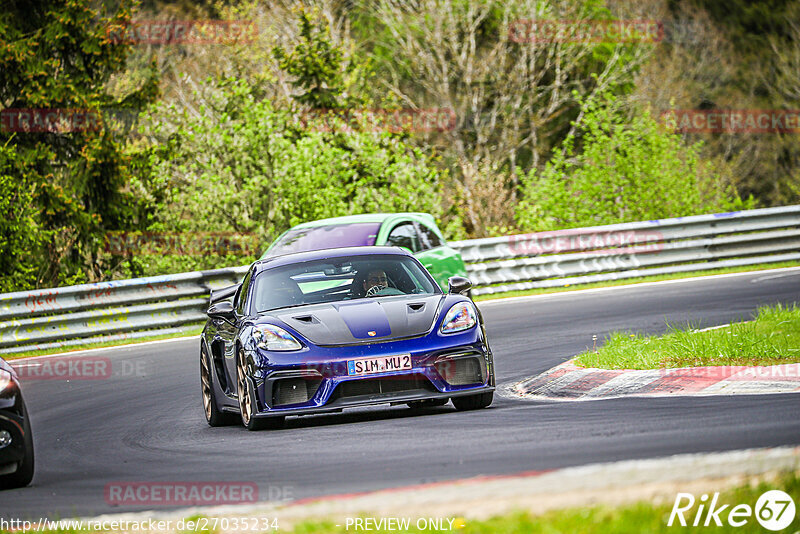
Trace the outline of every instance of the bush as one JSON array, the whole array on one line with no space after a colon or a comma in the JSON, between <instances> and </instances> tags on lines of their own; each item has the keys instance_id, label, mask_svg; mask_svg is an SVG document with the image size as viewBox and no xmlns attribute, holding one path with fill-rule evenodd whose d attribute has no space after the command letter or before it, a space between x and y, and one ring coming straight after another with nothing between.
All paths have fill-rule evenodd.
<instances>
[{"instance_id":1,"label":"bush","mask_svg":"<svg viewBox=\"0 0 800 534\"><path fill-rule=\"evenodd\" d=\"M132 44L112 42L106 32L129 24L136 1L122 0L106 7L97 2L70 2L43 0L32 4L28 2L4 2L0 23L0 100L4 115L0 132L0 206L4 218L0 225L0 292L105 280L115 268L101 259L100 245L106 232L134 229L139 223L139 206L126 189L128 162L123 155L128 139L117 137L107 123L94 120L103 118L103 109L134 110L155 100L158 94L157 72L151 67L144 69L139 78L111 91L112 80L125 79L126 63Z\"/></svg>"},{"instance_id":2,"label":"bush","mask_svg":"<svg viewBox=\"0 0 800 534\"><path fill-rule=\"evenodd\" d=\"M219 84L209 81L204 95L205 105L193 113L175 108L159 109L151 117L151 133L160 142L139 156L144 163L137 187L151 204L159 206L149 230L175 232L229 232L254 235L263 250L274 238L293 225L310 220L369 212L424 211L440 216L440 174L420 151L406 146L398 134L356 129L335 117L319 117L313 112L307 121L298 120L292 112L274 108L269 101L258 99L249 85L239 80L227 80ZM244 263L260 255L256 253L235 258L208 256L196 258L195 269L229 265L232 258ZM154 258L144 272L169 270L169 262ZM188 267L187 258L180 258L181 269Z\"/></svg>"},{"instance_id":3,"label":"bush","mask_svg":"<svg viewBox=\"0 0 800 534\"><path fill-rule=\"evenodd\" d=\"M753 200L742 201L733 187L722 182L719 176L699 160L700 143L686 146L679 135L667 131L647 111L635 114L629 122L616 105L614 97L606 95L605 100L589 102L574 135L569 135L542 170L532 170L523 181L523 198L516 210L517 223L526 232L637 221L752 208Z\"/></svg>"},{"instance_id":4,"label":"bush","mask_svg":"<svg viewBox=\"0 0 800 534\"><path fill-rule=\"evenodd\" d=\"M22 158L16 151L13 145L0 145L0 212L4 214L0 221L0 248L3 252L0 256L0 293L35 288L39 264L37 253L41 247L43 236L33 209L35 186L27 177L31 170L31 161ZM26 172L17 173L20 168Z\"/></svg>"}]
</instances>

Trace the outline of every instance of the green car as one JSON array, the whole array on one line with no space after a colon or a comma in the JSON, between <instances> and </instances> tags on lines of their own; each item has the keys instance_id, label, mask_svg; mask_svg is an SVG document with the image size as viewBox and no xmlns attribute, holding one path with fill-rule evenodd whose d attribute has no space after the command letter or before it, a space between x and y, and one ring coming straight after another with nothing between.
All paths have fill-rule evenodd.
<instances>
[{"instance_id":1,"label":"green car","mask_svg":"<svg viewBox=\"0 0 800 534\"><path fill-rule=\"evenodd\" d=\"M382 245L403 247L412 252L427 269L443 289L447 292L448 280L451 276L467 276L465 265L459 253L447 245L431 214L419 213L396 213L392 214L365 214L325 219L296 225L278 237L261 258L297 252L344 247Z\"/></svg>"}]
</instances>

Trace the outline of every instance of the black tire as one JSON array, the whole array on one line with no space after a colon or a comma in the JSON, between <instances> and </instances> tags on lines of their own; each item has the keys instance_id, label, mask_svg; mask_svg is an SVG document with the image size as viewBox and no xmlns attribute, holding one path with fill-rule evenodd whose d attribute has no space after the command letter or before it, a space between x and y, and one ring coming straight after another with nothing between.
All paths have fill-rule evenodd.
<instances>
[{"instance_id":1,"label":"black tire","mask_svg":"<svg viewBox=\"0 0 800 534\"><path fill-rule=\"evenodd\" d=\"M238 419L235 414L224 413L218 409L214 390L212 366L211 359L204 346L201 347L200 360L201 390L203 405L207 423L212 427L228 426L236 423Z\"/></svg>"},{"instance_id":2,"label":"black tire","mask_svg":"<svg viewBox=\"0 0 800 534\"><path fill-rule=\"evenodd\" d=\"M25 456L15 472L4 476L0 476L0 489L8 489L25 487L29 485L33 479L35 462L32 430L26 406L21 399L25 435L24 439L25 449Z\"/></svg>"},{"instance_id":3,"label":"black tire","mask_svg":"<svg viewBox=\"0 0 800 534\"><path fill-rule=\"evenodd\" d=\"M493 391L467 396L454 397L451 399L456 409L462 411L480 409L488 407L493 402Z\"/></svg>"},{"instance_id":4,"label":"black tire","mask_svg":"<svg viewBox=\"0 0 800 534\"><path fill-rule=\"evenodd\" d=\"M265 418L258 418L252 417L252 407L254 399L254 393L251 382L246 372L246 368L244 351L240 349L237 358L237 394L239 401L241 422L247 430L254 431L269 429L279 429L283 427L285 422L285 417L280 416Z\"/></svg>"},{"instance_id":5,"label":"black tire","mask_svg":"<svg viewBox=\"0 0 800 534\"><path fill-rule=\"evenodd\" d=\"M413 410L422 410L430 408L445 406L450 399L448 397L443 399L430 399L415 401L407 402L407 406Z\"/></svg>"}]
</instances>

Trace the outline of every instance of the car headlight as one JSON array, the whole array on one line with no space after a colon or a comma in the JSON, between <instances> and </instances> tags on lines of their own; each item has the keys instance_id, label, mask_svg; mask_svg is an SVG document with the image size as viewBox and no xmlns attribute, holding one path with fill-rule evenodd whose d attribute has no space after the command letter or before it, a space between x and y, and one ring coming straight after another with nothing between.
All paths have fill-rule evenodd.
<instances>
[{"instance_id":1,"label":"car headlight","mask_svg":"<svg viewBox=\"0 0 800 534\"><path fill-rule=\"evenodd\" d=\"M298 340L285 330L277 326L267 324L265 325L258 325L254 327L253 335L257 345L261 349L273 351L292 351L301 349L303 347Z\"/></svg>"},{"instance_id":2,"label":"car headlight","mask_svg":"<svg viewBox=\"0 0 800 534\"><path fill-rule=\"evenodd\" d=\"M442 334L447 334L459 332L467 330L471 328L477 324L477 312L473 304L466 302L461 302L452 306L445 315L441 329Z\"/></svg>"},{"instance_id":3,"label":"car headlight","mask_svg":"<svg viewBox=\"0 0 800 534\"><path fill-rule=\"evenodd\" d=\"M0 368L0 392L4 391L11 384L12 376L10 373Z\"/></svg>"}]
</instances>

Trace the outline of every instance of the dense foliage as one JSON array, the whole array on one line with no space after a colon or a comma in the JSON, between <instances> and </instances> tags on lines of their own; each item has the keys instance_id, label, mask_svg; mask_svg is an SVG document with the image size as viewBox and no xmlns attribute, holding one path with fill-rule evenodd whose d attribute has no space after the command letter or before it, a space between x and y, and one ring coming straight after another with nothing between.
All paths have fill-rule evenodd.
<instances>
[{"instance_id":1,"label":"dense foliage","mask_svg":"<svg viewBox=\"0 0 800 534\"><path fill-rule=\"evenodd\" d=\"M729 211L752 207L752 201L742 202L730 185L725 185L720 176L699 158L701 143L686 146L679 135L669 132L646 111L629 118L619 110L613 97L607 97L603 101L589 101L578 131L564 140L562 150L556 153L543 169L533 169L524 181L523 198L517 208L517 218L521 227L548 230L656 219L702 213ZM578 135L583 148L579 152L575 146Z\"/></svg>"},{"instance_id":2,"label":"dense foliage","mask_svg":"<svg viewBox=\"0 0 800 534\"><path fill-rule=\"evenodd\" d=\"M255 98L251 86L239 80L226 80L216 86L209 82L210 95L203 106L191 115L174 107L156 111L152 132L162 142L150 151L147 169L137 181L138 189L161 207L150 225L150 230L207 234L219 231L246 237L244 255L237 249L221 250L215 255L192 259L195 266L209 268L227 266L228 262L258 255L283 231L300 222L364 212L422 211L440 215L439 187L443 173L431 165L421 150L407 146L395 135L386 132L356 131L347 134L337 133L335 125L352 127L334 116L310 116L301 121L289 111L277 109L267 100ZM185 257L175 257L174 250L165 255L143 255L133 250L129 260L144 272L189 266Z\"/></svg>"},{"instance_id":3,"label":"dense foliage","mask_svg":"<svg viewBox=\"0 0 800 534\"><path fill-rule=\"evenodd\" d=\"M112 275L98 257L104 233L109 230L130 227L138 217L138 200L125 190L129 180L123 148L124 140L117 140L107 128L83 128L74 123L33 126L29 131L17 131L15 118L32 115L29 110L70 109L74 120L101 116L104 108L138 108L157 97L157 83L153 77L146 78L139 87L120 95L110 94L105 86L113 74L124 69L127 47L109 41L105 28L124 24L131 16L131 2L123 2L115 13L107 16L90 8L85 1L7 2L0 14L0 102L5 110L20 110L17 116L5 114L4 129L0 133L0 181L2 204L8 208L0 225L3 269L0 278L0 291L63 284Z\"/></svg>"}]
</instances>

